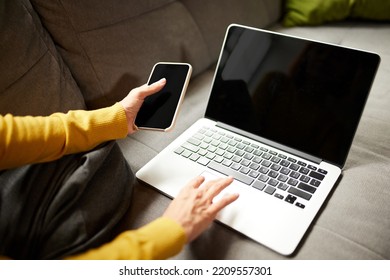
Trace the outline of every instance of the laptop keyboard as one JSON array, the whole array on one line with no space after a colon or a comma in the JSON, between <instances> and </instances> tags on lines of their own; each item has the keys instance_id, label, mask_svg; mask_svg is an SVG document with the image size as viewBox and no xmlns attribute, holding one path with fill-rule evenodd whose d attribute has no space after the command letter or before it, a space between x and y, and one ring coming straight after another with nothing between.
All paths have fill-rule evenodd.
<instances>
[{"instance_id":1,"label":"laptop keyboard","mask_svg":"<svg viewBox=\"0 0 390 280\"><path fill-rule=\"evenodd\" d=\"M203 127L183 144L174 152L197 163L226 175L234 177L237 180L269 195L301 208L305 208L305 204L310 200L323 180L327 172L317 166L306 163L291 157L285 154L277 152L237 136L221 131L214 127L213 128ZM297 197L301 198L300 202L296 201Z\"/></svg>"}]
</instances>

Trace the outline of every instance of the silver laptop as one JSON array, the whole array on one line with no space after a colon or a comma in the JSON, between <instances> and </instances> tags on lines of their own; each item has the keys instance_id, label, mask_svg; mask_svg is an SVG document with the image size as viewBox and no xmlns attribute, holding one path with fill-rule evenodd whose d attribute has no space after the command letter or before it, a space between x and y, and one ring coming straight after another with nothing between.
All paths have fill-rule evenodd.
<instances>
[{"instance_id":1,"label":"silver laptop","mask_svg":"<svg viewBox=\"0 0 390 280\"><path fill-rule=\"evenodd\" d=\"M170 197L175 197L183 186L192 178L198 175L206 176L206 180L231 174L236 180L223 192L237 192L241 195L238 200L221 211L216 220L283 255L289 255L294 252L316 215L339 178L367 99L380 59L377 54L285 35L239 25L231 25L227 30L217 66L205 115L135 174L138 179L152 186Z\"/></svg>"}]
</instances>

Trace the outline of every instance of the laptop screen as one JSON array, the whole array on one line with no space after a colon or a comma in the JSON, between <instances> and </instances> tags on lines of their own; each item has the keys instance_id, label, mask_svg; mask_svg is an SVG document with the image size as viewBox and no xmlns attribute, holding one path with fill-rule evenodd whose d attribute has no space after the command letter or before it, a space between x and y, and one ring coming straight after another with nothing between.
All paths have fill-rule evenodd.
<instances>
[{"instance_id":1,"label":"laptop screen","mask_svg":"<svg viewBox=\"0 0 390 280\"><path fill-rule=\"evenodd\" d=\"M260 30L231 25L228 30L215 74L215 78L206 112L206 117L221 122L338 165L343 166L347 156L370 90L379 62L379 56L372 53L302 39Z\"/></svg>"}]
</instances>

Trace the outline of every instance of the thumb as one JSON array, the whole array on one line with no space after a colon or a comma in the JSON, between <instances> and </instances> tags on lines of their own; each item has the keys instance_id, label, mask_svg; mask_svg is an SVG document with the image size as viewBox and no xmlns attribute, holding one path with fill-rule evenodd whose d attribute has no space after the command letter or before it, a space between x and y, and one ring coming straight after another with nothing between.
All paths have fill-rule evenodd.
<instances>
[{"instance_id":1,"label":"thumb","mask_svg":"<svg viewBox=\"0 0 390 280\"><path fill-rule=\"evenodd\" d=\"M139 88L139 92L141 99L144 99L149 96L160 91L166 84L166 80L167 79L163 78L158 81L153 83L150 85L145 84Z\"/></svg>"}]
</instances>

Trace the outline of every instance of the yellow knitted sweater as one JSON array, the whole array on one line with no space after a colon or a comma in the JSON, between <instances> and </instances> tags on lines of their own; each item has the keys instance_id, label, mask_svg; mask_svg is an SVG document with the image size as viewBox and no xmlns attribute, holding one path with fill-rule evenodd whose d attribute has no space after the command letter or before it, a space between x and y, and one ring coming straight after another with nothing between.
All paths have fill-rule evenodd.
<instances>
[{"instance_id":1,"label":"yellow knitted sweater","mask_svg":"<svg viewBox=\"0 0 390 280\"><path fill-rule=\"evenodd\" d=\"M66 113L56 113L46 117L33 117L29 116L17 117L10 115L0 116L0 170L12 168L27 164L51 161L59 158L67 154L90 150L103 142L126 137L127 133L127 124L126 117L123 107L118 103L110 107L91 111L76 110ZM165 259L177 254L185 244L186 238L183 228L176 222L170 219L162 217L139 229L123 232L112 241L99 247L77 255L68 257L70 259Z\"/></svg>"}]
</instances>

